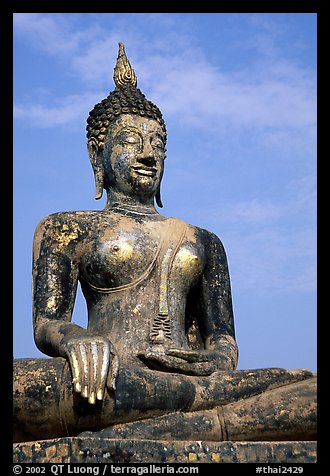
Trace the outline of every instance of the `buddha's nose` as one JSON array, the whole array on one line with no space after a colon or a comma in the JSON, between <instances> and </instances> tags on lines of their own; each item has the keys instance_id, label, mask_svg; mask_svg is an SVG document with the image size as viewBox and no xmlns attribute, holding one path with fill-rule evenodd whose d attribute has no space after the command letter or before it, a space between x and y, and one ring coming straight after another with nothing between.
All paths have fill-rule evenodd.
<instances>
[{"instance_id":1,"label":"buddha's nose","mask_svg":"<svg viewBox=\"0 0 330 476\"><path fill-rule=\"evenodd\" d=\"M137 156L138 161L143 163L147 165L153 165L156 163L154 155L154 152L150 142L146 140L143 145L143 149L141 153Z\"/></svg>"}]
</instances>

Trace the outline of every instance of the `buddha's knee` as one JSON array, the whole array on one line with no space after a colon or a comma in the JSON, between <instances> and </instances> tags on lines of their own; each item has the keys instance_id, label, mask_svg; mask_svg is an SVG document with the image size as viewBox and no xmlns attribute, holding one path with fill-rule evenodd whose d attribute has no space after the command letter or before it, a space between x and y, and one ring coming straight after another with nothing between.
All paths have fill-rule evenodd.
<instances>
[{"instance_id":1,"label":"buddha's knee","mask_svg":"<svg viewBox=\"0 0 330 476\"><path fill-rule=\"evenodd\" d=\"M316 391L317 380L315 377L303 381L263 392L259 395L223 406L221 412L222 428L227 440L244 440L248 441L255 440L312 440L316 439L317 404Z\"/></svg>"},{"instance_id":2,"label":"buddha's knee","mask_svg":"<svg viewBox=\"0 0 330 476\"><path fill-rule=\"evenodd\" d=\"M188 411L195 411L209 409L218 406L226 405L238 401L258 395L268 390L286 386L296 382L305 381L313 378L313 374L308 370L304 369L290 370L279 368L259 368L259 369L224 371L218 371L207 377L203 377L195 379L195 396L194 400L190 406Z\"/></svg>"},{"instance_id":3,"label":"buddha's knee","mask_svg":"<svg viewBox=\"0 0 330 476\"><path fill-rule=\"evenodd\" d=\"M35 439L36 435L40 438L46 438L50 435L62 435L62 430L61 417L59 412L61 395L62 377L65 364L65 360L61 358L40 358L36 359L14 359L13 366L13 399L14 441L27 441Z\"/></svg>"}]
</instances>

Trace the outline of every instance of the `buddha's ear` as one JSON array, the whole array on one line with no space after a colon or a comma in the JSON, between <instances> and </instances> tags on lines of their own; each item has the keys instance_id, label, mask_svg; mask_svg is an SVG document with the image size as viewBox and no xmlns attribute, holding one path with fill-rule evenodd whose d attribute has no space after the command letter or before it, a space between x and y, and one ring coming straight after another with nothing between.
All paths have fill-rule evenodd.
<instances>
[{"instance_id":1,"label":"buddha's ear","mask_svg":"<svg viewBox=\"0 0 330 476\"><path fill-rule=\"evenodd\" d=\"M101 199L103 194L104 182L104 170L102 158L102 155L99 150L96 141L92 138L87 142L88 153L92 166L94 174L96 190L95 199Z\"/></svg>"},{"instance_id":2,"label":"buddha's ear","mask_svg":"<svg viewBox=\"0 0 330 476\"><path fill-rule=\"evenodd\" d=\"M160 183L156 193L155 197L157 205L161 208L163 208L163 205L161 197L160 188Z\"/></svg>"},{"instance_id":3,"label":"buddha's ear","mask_svg":"<svg viewBox=\"0 0 330 476\"><path fill-rule=\"evenodd\" d=\"M161 190L160 192L162 178L163 176L164 169L163 169L160 180L158 188L155 195L156 204L161 208L163 208L163 205L161 197ZM164 160L166 159L166 156L165 155ZM165 149L165 153L166 155L166 150Z\"/></svg>"}]
</instances>

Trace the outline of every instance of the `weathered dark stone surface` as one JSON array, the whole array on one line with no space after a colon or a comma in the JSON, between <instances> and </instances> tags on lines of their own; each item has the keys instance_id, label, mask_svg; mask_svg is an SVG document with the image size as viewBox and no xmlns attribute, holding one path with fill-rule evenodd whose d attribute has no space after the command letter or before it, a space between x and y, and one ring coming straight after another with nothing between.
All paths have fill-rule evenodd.
<instances>
[{"instance_id":1,"label":"weathered dark stone surface","mask_svg":"<svg viewBox=\"0 0 330 476\"><path fill-rule=\"evenodd\" d=\"M315 463L317 455L316 450L316 442L307 441L301 442L234 442L184 441L126 440L95 438L80 438L63 438L24 443L14 444L14 463L21 463L147 463Z\"/></svg>"},{"instance_id":2,"label":"weathered dark stone surface","mask_svg":"<svg viewBox=\"0 0 330 476\"><path fill-rule=\"evenodd\" d=\"M308 371L291 372L280 369L258 369L246 371L237 371L214 374L213 379L191 377L163 372L145 372L135 367L120 370L116 391L111 399L107 393L102 405L89 406L74 395L67 364L64 359L14 359L14 442L36 441L69 436L77 436L84 431L102 431L101 437L164 440L261 441L294 440L313 440L316 436L314 429L316 422L315 400L316 388L316 378L311 378ZM188 390L196 384L203 384L205 398L195 401L193 412L179 412L191 398ZM212 409L215 402L222 407Z\"/></svg>"}]
</instances>

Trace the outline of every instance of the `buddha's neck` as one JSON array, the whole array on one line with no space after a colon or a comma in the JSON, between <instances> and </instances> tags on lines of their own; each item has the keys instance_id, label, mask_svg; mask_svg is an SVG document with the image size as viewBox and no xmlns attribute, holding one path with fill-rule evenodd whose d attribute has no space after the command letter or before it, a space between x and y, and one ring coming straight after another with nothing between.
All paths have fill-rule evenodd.
<instances>
[{"instance_id":1,"label":"buddha's neck","mask_svg":"<svg viewBox=\"0 0 330 476\"><path fill-rule=\"evenodd\" d=\"M107 201L105 206L105 210L118 210L129 211L146 214L156 214L158 213L154 206L154 202L153 198L149 200L140 200L135 197L127 196L121 193L112 190L107 193Z\"/></svg>"}]
</instances>

